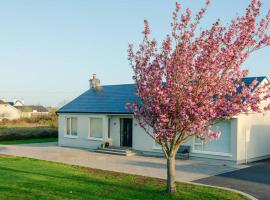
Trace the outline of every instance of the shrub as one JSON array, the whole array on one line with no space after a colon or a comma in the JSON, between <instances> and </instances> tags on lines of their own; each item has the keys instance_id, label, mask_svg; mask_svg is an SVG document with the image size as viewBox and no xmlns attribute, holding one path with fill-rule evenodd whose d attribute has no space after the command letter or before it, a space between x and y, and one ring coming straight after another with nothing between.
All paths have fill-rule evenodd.
<instances>
[{"instance_id":1,"label":"shrub","mask_svg":"<svg viewBox=\"0 0 270 200\"><path fill-rule=\"evenodd\" d=\"M1 128L0 129L0 141L5 141L22 139L49 138L57 138L58 136L58 131L56 128L46 127L17 127L11 128L3 127Z\"/></svg>"}]
</instances>

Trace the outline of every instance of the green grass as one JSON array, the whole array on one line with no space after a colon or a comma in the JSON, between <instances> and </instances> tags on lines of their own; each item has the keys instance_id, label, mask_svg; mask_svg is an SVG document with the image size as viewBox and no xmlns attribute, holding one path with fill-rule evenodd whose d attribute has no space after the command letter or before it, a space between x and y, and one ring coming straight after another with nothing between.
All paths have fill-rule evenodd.
<instances>
[{"instance_id":1,"label":"green grass","mask_svg":"<svg viewBox=\"0 0 270 200\"><path fill-rule=\"evenodd\" d=\"M178 193L174 196L168 194L164 192L165 182L162 180L132 175L118 173L72 166L45 161L23 158L4 156L0 156L0 199L30 200L34 199L43 200L48 199L59 200L66 199L99 200L174 200L178 199L185 200L241 200L248 199L240 195L227 191L182 183L177 184Z\"/></svg>"},{"instance_id":2,"label":"green grass","mask_svg":"<svg viewBox=\"0 0 270 200\"><path fill-rule=\"evenodd\" d=\"M20 144L24 144L39 143L55 142L57 142L58 139L56 138L42 138L40 139L25 139L10 141L0 141L0 145L7 145Z\"/></svg>"}]
</instances>

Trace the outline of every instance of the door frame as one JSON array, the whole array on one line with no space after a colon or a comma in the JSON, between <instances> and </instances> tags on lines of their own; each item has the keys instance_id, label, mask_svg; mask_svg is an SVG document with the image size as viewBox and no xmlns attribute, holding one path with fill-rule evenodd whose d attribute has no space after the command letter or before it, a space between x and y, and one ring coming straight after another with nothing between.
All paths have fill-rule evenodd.
<instances>
[{"instance_id":1,"label":"door frame","mask_svg":"<svg viewBox=\"0 0 270 200\"><path fill-rule=\"evenodd\" d=\"M131 117L121 117L120 120L120 147L131 147L132 149L133 145L133 118ZM126 137L127 141L127 145L123 145L122 141L123 137L123 133L122 131L124 124L124 120L127 119L131 121L131 131L128 133L126 134L130 134L131 140L130 138L131 142L132 143L128 144L129 142L127 138Z\"/></svg>"}]
</instances>

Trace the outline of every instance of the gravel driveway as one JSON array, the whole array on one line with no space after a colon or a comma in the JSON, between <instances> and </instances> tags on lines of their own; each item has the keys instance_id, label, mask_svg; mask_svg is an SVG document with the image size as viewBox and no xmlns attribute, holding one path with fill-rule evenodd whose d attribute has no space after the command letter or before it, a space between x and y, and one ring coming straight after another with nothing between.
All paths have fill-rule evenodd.
<instances>
[{"instance_id":1,"label":"gravel driveway","mask_svg":"<svg viewBox=\"0 0 270 200\"><path fill-rule=\"evenodd\" d=\"M0 154L6 154L10 155L34 158L43 160L54 161L69 164L105 170L128 173L159 178L166 178L166 160L162 158L139 156L134 156L128 157L113 155L102 154L79 149L61 147L57 146L57 143L41 143L39 144L15 145L0 145ZM212 164L200 161L188 160L176 160L176 181L192 181L209 177L214 175L236 170L238 168Z\"/></svg>"}]
</instances>

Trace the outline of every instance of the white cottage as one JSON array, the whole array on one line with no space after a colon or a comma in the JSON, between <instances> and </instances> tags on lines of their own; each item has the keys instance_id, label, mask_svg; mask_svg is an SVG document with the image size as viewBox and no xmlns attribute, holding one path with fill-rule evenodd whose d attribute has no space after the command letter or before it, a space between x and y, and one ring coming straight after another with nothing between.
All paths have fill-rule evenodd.
<instances>
[{"instance_id":1,"label":"white cottage","mask_svg":"<svg viewBox=\"0 0 270 200\"><path fill-rule=\"evenodd\" d=\"M90 89L63 107L58 111L59 117L59 145L62 146L85 148L95 150L106 142L115 147L128 147L144 154L157 155L162 155L162 150L144 131L130 112L125 107L125 103L133 101L136 97L134 84L128 84L101 86L99 80L94 76L90 81ZM185 145L190 147L190 158L218 160L225 163L233 164L237 164L254 161L270 157L270 112L260 114L254 113L241 114L229 120L221 122L214 127L221 130L222 134L220 139L203 144L198 140L194 138L190 139ZM258 87L263 83L268 82L267 77L249 77L242 80L247 86L256 78L259 82Z\"/></svg>"},{"instance_id":2,"label":"white cottage","mask_svg":"<svg viewBox=\"0 0 270 200\"><path fill-rule=\"evenodd\" d=\"M21 114L19 110L18 110L13 106L11 105L7 102L3 100L0 100L0 121L2 121L4 119L12 120L21 118L20 117L20 113Z\"/></svg>"}]
</instances>

